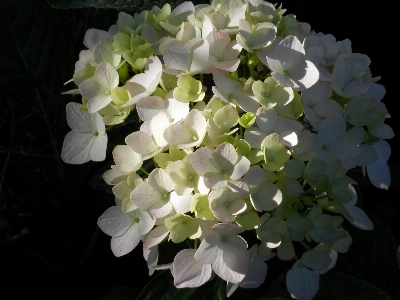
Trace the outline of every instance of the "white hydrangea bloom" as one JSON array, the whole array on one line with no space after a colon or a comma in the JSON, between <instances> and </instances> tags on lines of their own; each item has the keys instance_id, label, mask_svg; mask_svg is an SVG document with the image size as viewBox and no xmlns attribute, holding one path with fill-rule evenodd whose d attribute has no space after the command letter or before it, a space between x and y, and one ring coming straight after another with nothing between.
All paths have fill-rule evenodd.
<instances>
[{"instance_id":1,"label":"white hydrangea bloom","mask_svg":"<svg viewBox=\"0 0 400 300\"><path fill-rule=\"evenodd\" d=\"M272 72L271 74L280 85L284 87L290 87L298 91L307 89L314 85L319 80L319 74L318 70L312 62L306 60L304 46L295 36L288 36L279 43L275 48L273 53L271 53L265 57L259 52L258 56L261 61L270 68Z\"/></svg>"},{"instance_id":2,"label":"white hydrangea bloom","mask_svg":"<svg viewBox=\"0 0 400 300\"><path fill-rule=\"evenodd\" d=\"M226 71L215 69L212 71L214 82L217 85L212 87L212 90L216 96L226 103L232 103L238 106L245 111L255 113L260 106L260 105L253 93L251 89L251 84L243 84L240 82L231 78Z\"/></svg>"},{"instance_id":3,"label":"white hydrangea bloom","mask_svg":"<svg viewBox=\"0 0 400 300\"><path fill-rule=\"evenodd\" d=\"M175 287L180 288L191 288L200 286L206 282L211 279L212 271L211 264L204 264L199 262L195 260L194 256L196 252L196 249L184 249L179 252L175 257L172 266L171 271L174 278L174 283Z\"/></svg>"},{"instance_id":4,"label":"white hydrangea bloom","mask_svg":"<svg viewBox=\"0 0 400 300\"><path fill-rule=\"evenodd\" d=\"M211 191L209 195L209 206L213 213L216 218L221 222L229 223L235 221L235 216L245 211L247 207L245 200L249 196L249 191L248 186L246 182L242 180L238 180L236 181L230 181L228 185L218 189Z\"/></svg>"},{"instance_id":5,"label":"white hydrangea bloom","mask_svg":"<svg viewBox=\"0 0 400 300\"><path fill-rule=\"evenodd\" d=\"M346 133L346 123L342 114L338 113L334 113L323 120L320 124L318 134L314 136L314 140L313 151L318 152L318 156L315 158L323 160L326 164L326 170L325 172L329 177L331 181L336 177L338 169L338 160L346 160L354 158L358 156L360 152L358 145Z\"/></svg>"},{"instance_id":6,"label":"white hydrangea bloom","mask_svg":"<svg viewBox=\"0 0 400 300\"><path fill-rule=\"evenodd\" d=\"M90 78L82 82L79 87L80 92L83 97L88 100L88 110L90 113L94 113L107 106L112 100L111 95L111 91L118 86L119 80L119 76L116 70L108 62L104 61L99 65L94 74L94 78Z\"/></svg>"},{"instance_id":7,"label":"white hydrangea bloom","mask_svg":"<svg viewBox=\"0 0 400 300\"><path fill-rule=\"evenodd\" d=\"M173 209L178 213L187 213L190 209L191 195L178 196L174 190L173 192L174 183L169 176L163 169L157 168L150 173L147 181L142 183L132 191L131 196L132 201L136 204L139 209L150 212L153 217L160 218L165 217L173 211Z\"/></svg>"},{"instance_id":8,"label":"white hydrangea bloom","mask_svg":"<svg viewBox=\"0 0 400 300\"><path fill-rule=\"evenodd\" d=\"M238 57L242 48L236 41L231 41L230 36L226 33L222 31L211 31L206 37L209 43L209 59L208 64L217 68L223 70L231 72L236 71L237 67L239 66L240 60Z\"/></svg>"},{"instance_id":9,"label":"white hydrangea bloom","mask_svg":"<svg viewBox=\"0 0 400 300\"><path fill-rule=\"evenodd\" d=\"M212 147L203 147L194 152L191 158L191 162L194 168L199 175L204 177L204 182L205 186L211 189L217 189L227 185L230 180L236 180L240 178L249 170L250 164L249 160L245 157L238 154L232 144L227 143L223 143L214 150Z\"/></svg>"},{"instance_id":10,"label":"white hydrangea bloom","mask_svg":"<svg viewBox=\"0 0 400 300\"><path fill-rule=\"evenodd\" d=\"M250 262L250 255L247 249L247 243L243 238L237 235L238 234L244 231L240 226L232 223L221 223L213 226L215 234L211 234L204 238L201 243L194 256L195 260L203 264L211 264L215 273L224 280L234 283L240 283L244 278L248 270Z\"/></svg>"},{"instance_id":11,"label":"white hydrangea bloom","mask_svg":"<svg viewBox=\"0 0 400 300\"><path fill-rule=\"evenodd\" d=\"M253 127L245 131L244 138L249 144L252 148L256 148L261 149L261 145L264 139L269 135L273 133L277 133L282 137L284 141L286 146L295 146L298 142L297 136L303 129L303 125L299 122L295 120L285 117L278 115L274 108L269 108L262 106L257 110L256 117L257 115L256 121L257 127Z\"/></svg>"},{"instance_id":12,"label":"white hydrangea bloom","mask_svg":"<svg viewBox=\"0 0 400 300\"><path fill-rule=\"evenodd\" d=\"M98 113L90 114L89 112L79 109L83 106L78 103L69 102L66 107L67 123L72 130L68 132L64 140L62 148L61 157L64 162L72 164L82 164L91 160L94 161L102 161L106 158L107 140L107 135L105 131L105 125L101 117Z\"/></svg>"},{"instance_id":13,"label":"white hydrangea bloom","mask_svg":"<svg viewBox=\"0 0 400 300\"><path fill-rule=\"evenodd\" d=\"M373 163L367 166L367 170L368 176L372 184L377 187L383 189L388 189L390 185L390 171L387 162L391 154L391 149L389 144L385 140L381 140L372 146L378 155L378 159Z\"/></svg>"},{"instance_id":14,"label":"white hydrangea bloom","mask_svg":"<svg viewBox=\"0 0 400 300\"><path fill-rule=\"evenodd\" d=\"M126 144L130 146L134 151L142 155L144 160L152 157L164 150L164 149L168 144L164 137L164 131L170 124L169 118L163 111L154 116L151 120L149 128L149 132L140 131L134 132L128 135L125 139Z\"/></svg>"},{"instance_id":15,"label":"white hydrangea bloom","mask_svg":"<svg viewBox=\"0 0 400 300\"><path fill-rule=\"evenodd\" d=\"M169 127L165 129L163 136L169 145L175 146L180 149L189 148L199 146L202 142L206 134L206 120L201 112L196 109L192 109L182 121L182 122L170 125Z\"/></svg>"},{"instance_id":16,"label":"white hydrangea bloom","mask_svg":"<svg viewBox=\"0 0 400 300\"><path fill-rule=\"evenodd\" d=\"M311 250L304 253L301 259L298 260L288 272L286 278L286 285L290 294L291 294L292 298L304 300L311 300L317 292L319 288L319 275L318 271L322 271L328 268L331 263L331 259L328 254L322 251L315 250Z\"/></svg>"},{"instance_id":17,"label":"white hydrangea bloom","mask_svg":"<svg viewBox=\"0 0 400 300\"><path fill-rule=\"evenodd\" d=\"M149 96L154 92L160 81L162 72L162 65L160 59L156 56L150 56L147 61L145 67L144 73L141 73L134 76L126 82L126 89L130 92L131 98L120 108L127 108L137 103L140 98Z\"/></svg>"},{"instance_id":18,"label":"white hydrangea bloom","mask_svg":"<svg viewBox=\"0 0 400 300\"><path fill-rule=\"evenodd\" d=\"M230 297L233 293L239 286L243 288L258 288L265 280L267 274L268 266L264 261L274 256L274 253L267 258L260 254L257 250L258 248L256 243L249 249L250 257L251 255L251 260L248 271L245 276L243 280L239 283L235 283L227 282L227 286L226 289L227 293L227 297Z\"/></svg>"},{"instance_id":19,"label":"white hydrangea bloom","mask_svg":"<svg viewBox=\"0 0 400 300\"><path fill-rule=\"evenodd\" d=\"M124 213L119 206L113 206L106 210L98 219L98 225L102 231L111 236L111 248L115 256L122 256L132 251L140 241L141 236L149 232L153 227L155 223L155 219L149 214L138 209L128 213Z\"/></svg>"},{"instance_id":20,"label":"white hydrangea bloom","mask_svg":"<svg viewBox=\"0 0 400 300\"><path fill-rule=\"evenodd\" d=\"M318 130L320 123L327 117L335 113L339 113L343 114L343 108L335 101L329 98L332 96L332 88L330 82L319 81L314 85L308 89L304 90L302 93L302 101L305 114L308 120L315 130Z\"/></svg>"},{"instance_id":21,"label":"white hydrangea bloom","mask_svg":"<svg viewBox=\"0 0 400 300\"><path fill-rule=\"evenodd\" d=\"M272 23L267 22L259 23L253 26L248 22L244 19L239 20L239 34L236 35L236 39L240 46L241 46L249 52L253 52L253 50L268 46L273 42L276 36L277 30L276 26Z\"/></svg>"},{"instance_id":22,"label":"white hydrangea bloom","mask_svg":"<svg viewBox=\"0 0 400 300\"><path fill-rule=\"evenodd\" d=\"M178 75L182 75L187 74L187 75L200 73L207 68L209 55L209 45L208 40L200 38L194 38L185 43L185 44L177 40L172 42L168 44L167 49L163 53L163 57L166 67L163 71L170 74Z\"/></svg>"}]
</instances>

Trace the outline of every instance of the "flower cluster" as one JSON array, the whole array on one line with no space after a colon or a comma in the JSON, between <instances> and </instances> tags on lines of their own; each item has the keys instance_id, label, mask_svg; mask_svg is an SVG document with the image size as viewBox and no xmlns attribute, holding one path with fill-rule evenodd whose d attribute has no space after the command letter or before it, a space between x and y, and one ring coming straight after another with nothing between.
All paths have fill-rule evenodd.
<instances>
[{"instance_id":1,"label":"flower cluster","mask_svg":"<svg viewBox=\"0 0 400 300\"><path fill-rule=\"evenodd\" d=\"M131 252L141 241L150 276L156 269L167 268L171 270L176 288L197 287L218 276L227 282L227 296L231 295L237 288L257 288L263 283L267 272L266 260L275 256L284 261L296 260L287 274L287 288L293 298L310 300L318 290L319 276L334 266L339 253L348 252L352 238L342 226L345 219L358 228L371 231L373 225L365 213L357 206L356 182L345 174L354 167L361 167L375 187L387 189L391 183L387 162L390 155L390 146L385 140L395 136L384 120L390 117L382 100L386 90L371 73L369 56L352 52L350 40L337 41L333 35L314 32L309 24L300 22L291 14L285 15L286 10L263 0L214 0L209 4L195 5L187 1L172 10L169 4L131 15L120 11L117 23L107 31L88 29L84 38L85 50L81 51L72 80L79 88L66 93L82 95L82 103L68 103L67 108L67 121L72 130L66 135L61 155L65 162L74 164L105 160L107 147L107 129L124 122L130 114L138 114L141 129L126 136L124 145L117 145L112 152L114 163L102 176L114 193L116 204L105 211L98 219L98 226L111 237L111 249L117 257ZM182 248L169 265L158 265L159 245L164 242L182 243ZM254 231L258 241L250 246L245 238L248 231ZM294 243L303 244L305 251L296 255Z\"/></svg>"}]
</instances>

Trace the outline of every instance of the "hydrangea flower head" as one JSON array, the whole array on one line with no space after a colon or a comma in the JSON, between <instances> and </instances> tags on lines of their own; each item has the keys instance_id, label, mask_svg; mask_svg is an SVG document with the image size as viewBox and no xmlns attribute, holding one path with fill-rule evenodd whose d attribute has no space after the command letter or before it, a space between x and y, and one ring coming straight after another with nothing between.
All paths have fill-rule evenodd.
<instances>
[{"instance_id":1,"label":"hydrangea flower head","mask_svg":"<svg viewBox=\"0 0 400 300\"><path fill-rule=\"evenodd\" d=\"M128 255L142 240L143 252L150 274L162 269L170 270L175 288L198 288L217 276L226 282L226 293L228 297L238 288L259 288L266 278L269 258L294 262L286 277L286 287L294 299L312 299L319 289L319 277L334 267L339 253L347 253L353 240L343 225L344 221L362 230L372 230L374 225L363 210L357 206L356 182L349 171L359 167L375 187L388 190L390 184L389 159L391 151L388 141L395 134L385 122L390 116L382 101L386 90L372 74L371 60L366 54L353 53L350 40L337 41L333 35L321 33L275 4L262 0L214 0L209 4L194 5L188 0L173 8L168 4L131 15L120 11L117 22L107 31L88 29L84 39L86 49L81 52L72 78L77 88L66 93L82 95L82 104L72 103L67 104L67 121L71 129L65 137L61 156L65 162L75 164L106 160L108 137L113 144L111 167L103 175L105 182L110 185L117 205L110 207L99 217L98 225L111 239L111 250L117 256ZM161 247L163 243L180 244L178 252L165 264L158 264L167 257ZM115 145L116 134L124 131L123 145Z\"/></svg>"}]
</instances>

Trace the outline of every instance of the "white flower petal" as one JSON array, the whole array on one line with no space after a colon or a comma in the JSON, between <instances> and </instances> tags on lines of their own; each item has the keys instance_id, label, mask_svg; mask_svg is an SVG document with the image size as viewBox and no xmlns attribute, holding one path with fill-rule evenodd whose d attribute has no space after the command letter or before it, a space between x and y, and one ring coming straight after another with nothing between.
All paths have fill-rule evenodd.
<instances>
[{"instance_id":1,"label":"white flower petal","mask_svg":"<svg viewBox=\"0 0 400 300\"><path fill-rule=\"evenodd\" d=\"M214 234L210 234L203 239L201 243L194 256L195 260L201 263L205 264L209 264L213 263L219 254L220 250L219 250L218 246L220 242L220 238L216 235Z\"/></svg>"},{"instance_id":2,"label":"white flower petal","mask_svg":"<svg viewBox=\"0 0 400 300\"><path fill-rule=\"evenodd\" d=\"M140 234L138 230L138 223L134 223L128 230L124 235L116 237L112 237L111 242L111 248L115 256L119 257L124 255L130 252L137 246L140 241Z\"/></svg>"},{"instance_id":3,"label":"white flower petal","mask_svg":"<svg viewBox=\"0 0 400 300\"><path fill-rule=\"evenodd\" d=\"M150 96L148 97L144 97L139 100L136 105L136 108L139 116L142 121L151 121L151 119L159 113L161 112L165 112L166 108L166 104L164 100L161 98L157 96Z\"/></svg>"},{"instance_id":4,"label":"white flower petal","mask_svg":"<svg viewBox=\"0 0 400 300\"><path fill-rule=\"evenodd\" d=\"M295 263L292 268L288 272L286 278L286 285L289 292L293 298L303 300L310 300L314 297L317 292L319 288L319 275L307 268L299 265L298 263Z\"/></svg>"},{"instance_id":5,"label":"white flower petal","mask_svg":"<svg viewBox=\"0 0 400 300\"><path fill-rule=\"evenodd\" d=\"M144 211L148 211L153 205L160 201L164 202L164 200L160 192L155 189L151 184L147 182L143 182L137 187L133 190L130 196L132 201L133 201L138 208Z\"/></svg>"},{"instance_id":6,"label":"white flower petal","mask_svg":"<svg viewBox=\"0 0 400 300\"><path fill-rule=\"evenodd\" d=\"M64 162L71 164L82 164L90 160L90 154L92 146L94 142L95 138L91 133L82 133L73 131L69 131L65 137L62 148L61 157Z\"/></svg>"},{"instance_id":7,"label":"white flower petal","mask_svg":"<svg viewBox=\"0 0 400 300\"><path fill-rule=\"evenodd\" d=\"M95 72L94 76L100 85L107 90L111 91L113 89L118 86L119 80L119 75L117 71L108 62L104 61L98 66L98 67Z\"/></svg>"},{"instance_id":8,"label":"white flower petal","mask_svg":"<svg viewBox=\"0 0 400 300\"><path fill-rule=\"evenodd\" d=\"M106 134L102 134L95 137L94 138L91 150L90 151L90 160L95 161L101 161L105 160L106 156L107 144L108 139Z\"/></svg>"},{"instance_id":9,"label":"white flower petal","mask_svg":"<svg viewBox=\"0 0 400 300\"><path fill-rule=\"evenodd\" d=\"M174 285L178 288L191 288L200 286L206 282L211 278L212 273L211 264L204 264L200 263L193 258L196 252L196 249L183 249L175 256L172 267L172 271L174 279Z\"/></svg>"},{"instance_id":10,"label":"white flower petal","mask_svg":"<svg viewBox=\"0 0 400 300\"><path fill-rule=\"evenodd\" d=\"M157 245L163 241L169 233L169 231L165 225L160 225L151 230L147 235L144 241L144 247L145 249L149 249Z\"/></svg>"},{"instance_id":11,"label":"white flower petal","mask_svg":"<svg viewBox=\"0 0 400 300\"><path fill-rule=\"evenodd\" d=\"M97 223L101 230L105 233L110 236L120 236L124 234L129 228L132 225L133 221L132 217L128 214L124 213L119 206L112 206L105 211L98 219Z\"/></svg>"},{"instance_id":12,"label":"white flower petal","mask_svg":"<svg viewBox=\"0 0 400 300\"><path fill-rule=\"evenodd\" d=\"M125 140L126 144L129 146L136 152L143 155L146 155L157 150L157 146L153 140L148 134L144 132L138 131L139 132L134 132L128 135Z\"/></svg>"}]
</instances>

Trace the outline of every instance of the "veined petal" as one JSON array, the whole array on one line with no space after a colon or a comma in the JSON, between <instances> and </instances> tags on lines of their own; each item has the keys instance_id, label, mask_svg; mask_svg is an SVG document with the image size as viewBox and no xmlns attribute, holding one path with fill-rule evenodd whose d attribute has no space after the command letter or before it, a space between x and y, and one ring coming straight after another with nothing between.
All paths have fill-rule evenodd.
<instances>
[{"instance_id":1,"label":"veined petal","mask_svg":"<svg viewBox=\"0 0 400 300\"><path fill-rule=\"evenodd\" d=\"M151 184L147 182L143 182L137 187L133 190L130 196L132 201L136 204L138 208L144 211L149 211L150 207L151 207L155 204L160 201L164 202L163 199L164 201L162 194L154 188Z\"/></svg>"},{"instance_id":2,"label":"veined petal","mask_svg":"<svg viewBox=\"0 0 400 300\"><path fill-rule=\"evenodd\" d=\"M357 207L353 205L349 205L349 203L347 203L342 205L343 207L344 208L340 210L345 218L356 227L365 230L372 230L374 229L374 225L364 211L358 207Z\"/></svg>"},{"instance_id":3,"label":"veined petal","mask_svg":"<svg viewBox=\"0 0 400 300\"><path fill-rule=\"evenodd\" d=\"M192 44L190 48L191 52L191 62L189 70L191 72L199 72L205 69L207 66L209 54L209 44L207 40L199 38L195 38L191 40L185 45L186 49L188 44ZM194 43L195 40L199 40L195 42Z\"/></svg>"},{"instance_id":4,"label":"veined petal","mask_svg":"<svg viewBox=\"0 0 400 300\"><path fill-rule=\"evenodd\" d=\"M248 171L250 167L250 161L245 157L243 156L242 155L233 167L232 171L228 174L230 177L230 179L236 180L240 178L245 175Z\"/></svg>"},{"instance_id":5,"label":"veined petal","mask_svg":"<svg viewBox=\"0 0 400 300\"><path fill-rule=\"evenodd\" d=\"M132 148L127 145L117 145L112 152L114 161L120 170L130 173L139 170L143 162L141 155L136 152L132 150Z\"/></svg>"},{"instance_id":6,"label":"veined petal","mask_svg":"<svg viewBox=\"0 0 400 300\"><path fill-rule=\"evenodd\" d=\"M251 193L250 198L252 203L254 207L257 211L271 211L277 207L282 201L282 193L277 187L277 186L269 182L264 182L258 189L256 193Z\"/></svg>"},{"instance_id":7,"label":"veined petal","mask_svg":"<svg viewBox=\"0 0 400 300\"><path fill-rule=\"evenodd\" d=\"M165 225L160 225L151 230L146 237L144 241L144 247L145 249L149 249L157 245L163 241L164 239L169 233L169 231Z\"/></svg>"},{"instance_id":8,"label":"veined petal","mask_svg":"<svg viewBox=\"0 0 400 300\"><path fill-rule=\"evenodd\" d=\"M218 267L218 271L223 274L217 273L217 265L215 261L213 264L213 268L216 272L218 275L222 275L225 277L219 276L227 281L235 283L242 281L247 272L250 262L250 255L247 249L247 244L243 238L239 236L235 235L231 235L224 241L226 242L220 244L220 248L222 252L222 260L217 262L221 263ZM226 268L229 268L230 272L226 272Z\"/></svg>"},{"instance_id":9,"label":"veined petal","mask_svg":"<svg viewBox=\"0 0 400 300\"><path fill-rule=\"evenodd\" d=\"M190 67L190 55L183 45L179 45L174 44L174 45L170 47L165 51L164 52L163 57L167 68L170 69L181 71L188 72Z\"/></svg>"},{"instance_id":10,"label":"veined petal","mask_svg":"<svg viewBox=\"0 0 400 300\"><path fill-rule=\"evenodd\" d=\"M150 123L150 130L155 143L156 143L158 147L164 147L166 144L167 146L167 142L164 138L164 130L170 126L169 118L164 112L160 112L160 113L153 117Z\"/></svg>"},{"instance_id":11,"label":"veined petal","mask_svg":"<svg viewBox=\"0 0 400 300\"><path fill-rule=\"evenodd\" d=\"M275 125L278 116L275 110L275 109L262 106L257 111L257 117L256 122L259 128L265 132L268 133L272 133L272 131Z\"/></svg>"},{"instance_id":12,"label":"veined petal","mask_svg":"<svg viewBox=\"0 0 400 300\"><path fill-rule=\"evenodd\" d=\"M172 271L174 279L174 285L178 288L183 288L196 287L200 286L206 282L211 278L212 273L211 264L205 264L197 262L194 258L196 251L195 249L184 249L179 252L175 257L173 262Z\"/></svg>"},{"instance_id":13,"label":"veined petal","mask_svg":"<svg viewBox=\"0 0 400 300\"><path fill-rule=\"evenodd\" d=\"M111 96L106 94L102 95L99 95L89 99L88 104L88 110L90 113L94 113L100 110L108 105L112 100Z\"/></svg>"},{"instance_id":14,"label":"veined petal","mask_svg":"<svg viewBox=\"0 0 400 300\"><path fill-rule=\"evenodd\" d=\"M195 170L200 176L204 176L204 174L210 172L217 173L221 172L221 168L215 160L212 154L214 151L214 149L210 147L202 147L194 152L190 159L191 162Z\"/></svg>"},{"instance_id":15,"label":"veined petal","mask_svg":"<svg viewBox=\"0 0 400 300\"><path fill-rule=\"evenodd\" d=\"M72 131L67 133L64 139L61 156L62 160L67 163L72 164L82 164L90 160L90 154L92 146L94 142L95 137L90 133L84 133Z\"/></svg>"},{"instance_id":16,"label":"veined petal","mask_svg":"<svg viewBox=\"0 0 400 300\"><path fill-rule=\"evenodd\" d=\"M140 234L138 230L138 225L139 224L135 223L130 226L130 227L126 233L121 236L116 237L112 237L111 242L111 248L115 256L119 257L124 255L130 252L137 246L140 241Z\"/></svg>"},{"instance_id":17,"label":"veined petal","mask_svg":"<svg viewBox=\"0 0 400 300\"><path fill-rule=\"evenodd\" d=\"M172 204L177 214L178 213L182 213L182 214L186 213L190 211L192 196L192 194L180 196L177 195L176 192L171 192L170 197L170 201Z\"/></svg>"},{"instance_id":18,"label":"veined petal","mask_svg":"<svg viewBox=\"0 0 400 300\"><path fill-rule=\"evenodd\" d=\"M101 116L96 116L99 114L91 114L86 111L79 110L81 106L82 108L82 104L78 103L71 102L66 105L66 116L69 127L73 130L77 132L83 132L90 133L96 130L98 119ZM104 128L104 121L103 126Z\"/></svg>"},{"instance_id":19,"label":"veined petal","mask_svg":"<svg viewBox=\"0 0 400 300\"><path fill-rule=\"evenodd\" d=\"M143 155L146 155L157 150L158 148L154 141L153 140L148 134L144 132L138 131L139 132L134 132L127 136L125 140L126 144L129 146L136 152Z\"/></svg>"},{"instance_id":20,"label":"veined petal","mask_svg":"<svg viewBox=\"0 0 400 300\"><path fill-rule=\"evenodd\" d=\"M152 205L150 209L150 213L156 218L162 218L170 214L173 209L173 205L168 201L164 201L160 200L162 201L157 202L153 205Z\"/></svg>"},{"instance_id":21,"label":"veined petal","mask_svg":"<svg viewBox=\"0 0 400 300\"><path fill-rule=\"evenodd\" d=\"M206 39L208 40L210 49L209 52L213 55L218 58L222 58L224 56L224 52L225 48L231 40L228 34L222 31L213 31L208 34L208 35Z\"/></svg>"},{"instance_id":22,"label":"veined petal","mask_svg":"<svg viewBox=\"0 0 400 300\"><path fill-rule=\"evenodd\" d=\"M98 66L96 70L94 75L99 84L105 89L110 91L116 87L118 86L119 80L119 76L116 70L108 62L104 61Z\"/></svg>"},{"instance_id":23,"label":"veined petal","mask_svg":"<svg viewBox=\"0 0 400 300\"><path fill-rule=\"evenodd\" d=\"M194 256L195 260L204 264L209 264L213 263L216 259L219 254L220 256L220 250L218 246L220 243L220 238L216 235L214 234L210 234L203 239L201 243Z\"/></svg>"},{"instance_id":24,"label":"veined petal","mask_svg":"<svg viewBox=\"0 0 400 300\"><path fill-rule=\"evenodd\" d=\"M97 223L101 230L105 233L110 236L120 236L124 234L129 228L133 224L133 220L131 216L123 212L119 206L112 206L105 211L98 219Z\"/></svg>"},{"instance_id":25,"label":"veined petal","mask_svg":"<svg viewBox=\"0 0 400 300\"><path fill-rule=\"evenodd\" d=\"M141 120L145 121L149 121L160 112L165 112L166 108L166 104L164 100L161 98L157 96L150 96L148 97L144 97L139 100L136 105L136 108L139 116Z\"/></svg>"},{"instance_id":26,"label":"veined petal","mask_svg":"<svg viewBox=\"0 0 400 300\"><path fill-rule=\"evenodd\" d=\"M301 263L308 267L309 268L315 271L320 271L324 270L328 268L331 262L331 257L330 259L329 253L327 253L323 251L313 250L309 250L311 251L307 251L302 255L301 259Z\"/></svg>"},{"instance_id":27,"label":"veined petal","mask_svg":"<svg viewBox=\"0 0 400 300\"><path fill-rule=\"evenodd\" d=\"M148 233L153 227L155 224L155 219L151 217L149 213L137 209L129 213L132 217L137 217L138 221L138 232L141 234L139 235L144 235Z\"/></svg>"},{"instance_id":28,"label":"veined petal","mask_svg":"<svg viewBox=\"0 0 400 300\"><path fill-rule=\"evenodd\" d=\"M360 150L356 143L351 139L346 137L336 139L335 143L330 145L328 149L329 149L329 151L336 159L341 160L347 160L352 159L356 157L360 154Z\"/></svg>"},{"instance_id":29,"label":"veined petal","mask_svg":"<svg viewBox=\"0 0 400 300\"><path fill-rule=\"evenodd\" d=\"M80 84L79 89L81 94L83 98L88 99L88 100L97 96L106 94L106 89L101 86L97 81L95 78L90 78L85 80Z\"/></svg>"},{"instance_id":30,"label":"veined petal","mask_svg":"<svg viewBox=\"0 0 400 300\"><path fill-rule=\"evenodd\" d=\"M172 96L172 91L167 95L166 99L166 103L168 115L173 119L172 123L174 123L178 122L183 119L188 115L189 111L189 103L184 103L177 100Z\"/></svg>"},{"instance_id":31,"label":"veined petal","mask_svg":"<svg viewBox=\"0 0 400 300\"><path fill-rule=\"evenodd\" d=\"M223 143L217 147L213 155L215 160L220 166L223 171L228 171L232 170L233 166L238 160L238 155L235 149L232 144L228 143Z\"/></svg>"},{"instance_id":32,"label":"veined petal","mask_svg":"<svg viewBox=\"0 0 400 300\"><path fill-rule=\"evenodd\" d=\"M320 126L319 127L319 133L318 133L322 140L325 145L329 145L345 135L346 129L346 124L343 115L339 113L336 113L331 115L321 122Z\"/></svg>"},{"instance_id":33,"label":"veined petal","mask_svg":"<svg viewBox=\"0 0 400 300\"><path fill-rule=\"evenodd\" d=\"M305 300L311 300L317 292L319 288L319 275L307 268L299 265L298 263L295 263L293 267L288 271L286 278L286 285L289 292L293 298Z\"/></svg>"},{"instance_id":34,"label":"veined petal","mask_svg":"<svg viewBox=\"0 0 400 300\"><path fill-rule=\"evenodd\" d=\"M101 161L105 160L106 156L107 144L108 139L106 134L98 134L100 135L94 137L93 143L90 152L90 160L95 161Z\"/></svg>"}]
</instances>

